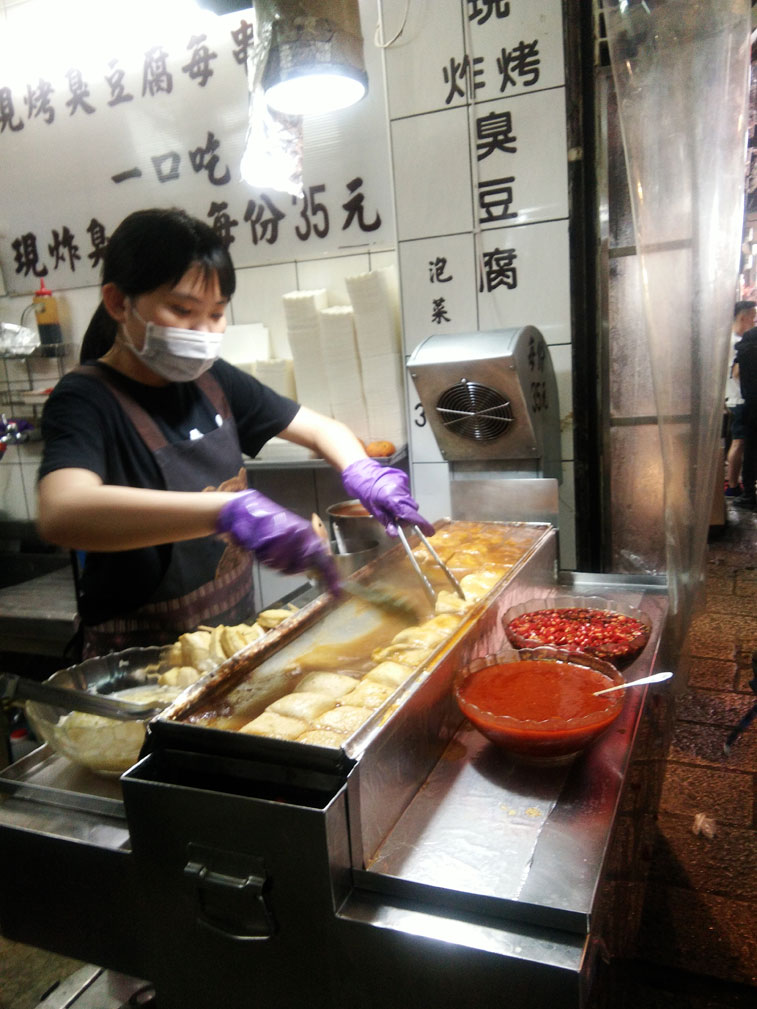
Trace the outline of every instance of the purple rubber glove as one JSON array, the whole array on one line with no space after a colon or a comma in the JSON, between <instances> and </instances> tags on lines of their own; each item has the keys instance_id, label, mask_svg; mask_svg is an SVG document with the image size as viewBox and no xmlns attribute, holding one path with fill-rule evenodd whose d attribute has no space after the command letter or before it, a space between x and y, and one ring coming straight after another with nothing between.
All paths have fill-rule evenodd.
<instances>
[{"instance_id":1,"label":"purple rubber glove","mask_svg":"<svg viewBox=\"0 0 757 1009\"><path fill-rule=\"evenodd\" d=\"M216 525L216 533L229 534L236 544L255 553L258 559L267 566L287 574L316 569L323 578L332 593L338 594L340 586L336 568L324 542L319 538L306 520L282 507L255 490L239 492L221 508Z\"/></svg>"},{"instance_id":2,"label":"purple rubber glove","mask_svg":"<svg viewBox=\"0 0 757 1009\"><path fill-rule=\"evenodd\" d=\"M427 535L433 535L434 527L419 514L417 502L411 497L408 477L403 471L382 465L374 459L367 458L356 461L347 466L342 473L343 484L348 494L352 497L358 498L365 508L383 524L389 534L393 536L397 535L397 521L417 525Z\"/></svg>"}]
</instances>

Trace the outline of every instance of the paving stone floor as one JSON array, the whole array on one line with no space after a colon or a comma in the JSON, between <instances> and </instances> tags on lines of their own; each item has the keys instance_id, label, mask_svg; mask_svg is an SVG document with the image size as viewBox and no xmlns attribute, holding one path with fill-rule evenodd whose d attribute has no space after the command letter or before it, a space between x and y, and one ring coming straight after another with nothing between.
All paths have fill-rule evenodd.
<instances>
[{"instance_id":1,"label":"paving stone floor","mask_svg":"<svg viewBox=\"0 0 757 1009\"><path fill-rule=\"evenodd\" d=\"M752 654L757 648L757 513L739 511L729 503L726 529L711 538L708 555L706 604L692 622L681 661L689 686L676 702L673 730L649 855L649 880L633 959L600 964L598 981L588 1009L692 1009L753 1009L757 1004L757 719L725 755L722 747L729 731L757 700L748 683L752 676ZM34 1009L48 988L80 967L79 963L0 939L0 1009ZM710 830L694 833L695 816L702 813Z\"/></svg>"},{"instance_id":2,"label":"paving stone floor","mask_svg":"<svg viewBox=\"0 0 757 1009\"><path fill-rule=\"evenodd\" d=\"M729 732L757 701L748 683L753 676L751 655L757 648L757 513L741 511L729 503L727 525L709 540L705 605L691 622L679 670L688 676L688 689L676 699L672 739L667 756L650 857L648 881L634 958L602 968L613 975L612 1004L621 1009L737 1009L757 1006L757 718L725 754L723 747ZM712 836L694 830L696 816L701 813L712 826Z\"/></svg>"}]
</instances>

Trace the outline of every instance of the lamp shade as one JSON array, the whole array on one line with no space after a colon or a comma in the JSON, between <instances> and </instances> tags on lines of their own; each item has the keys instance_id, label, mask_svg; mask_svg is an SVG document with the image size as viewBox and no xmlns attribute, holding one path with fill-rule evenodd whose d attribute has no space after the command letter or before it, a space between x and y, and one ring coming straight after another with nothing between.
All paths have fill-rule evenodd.
<instances>
[{"instance_id":1,"label":"lamp shade","mask_svg":"<svg viewBox=\"0 0 757 1009\"><path fill-rule=\"evenodd\" d=\"M367 77L364 66L362 38L357 0L300 0L291 4L282 0L270 25L270 46L262 79L266 102L272 109L287 115L320 114L344 108L360 100L367 91Z\"/></svg>"}]
</instances>

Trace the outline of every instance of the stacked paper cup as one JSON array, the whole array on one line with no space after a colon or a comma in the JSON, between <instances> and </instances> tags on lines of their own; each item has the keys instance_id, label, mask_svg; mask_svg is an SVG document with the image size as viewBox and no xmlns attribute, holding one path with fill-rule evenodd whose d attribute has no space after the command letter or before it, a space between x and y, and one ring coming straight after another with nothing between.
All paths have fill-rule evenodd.
<instances>
[{"instance_id":1,"label":"stacked paper cup","mask_svg":"<svg viewBox=\"0 0 757 1009\"><path fill-rule=\"evenodd\" d=\"M325 289L310 291L296 291L283 295L283 301L288 338L292 356L297 397L300 403L328 416L332 414L329 396L329 387L321 349L319 311L327 307L327 293Z\"/></svg>"},{"instance_id":2,"label":"stacked paper cup","mask_svg":"<svg viewBox=\"0 0 757 1009\"><path fill-rule=\"evenodd\" d=\"M346 284L353 310L356 337L363 379L363 391L367 412L369 440L389 440L399 446L406 441L405 408L402 364L396 306L390 290L387 270L376 270L346 278Z\"/></svg>"},{"instance_id":3,"label":"stacked paper cup","mask_svg":"<svg viewBox=\"0 0 757 1009\"><path fill-rule=\"evenodd\" d=\"M255 364L254 376L260 381L282 395L292 398L296 398L296 391L292 359L276 358L265 360L258 360Z\"/></svg>"},{"instance_id":4,"label":"stacked paper cup","mask_svg":"<svg viewBox=\"0 0 757 1009\"><path fill-rule=\"evenodd\" d=\"M329 395L333 416L349 426L354 433L363 440L368 440L369 425L363 390L363 382L355 335L353 312L350 306L337 306L321 310L320 317L322 355L329 387Z\"/></svg>"}]
</instances>

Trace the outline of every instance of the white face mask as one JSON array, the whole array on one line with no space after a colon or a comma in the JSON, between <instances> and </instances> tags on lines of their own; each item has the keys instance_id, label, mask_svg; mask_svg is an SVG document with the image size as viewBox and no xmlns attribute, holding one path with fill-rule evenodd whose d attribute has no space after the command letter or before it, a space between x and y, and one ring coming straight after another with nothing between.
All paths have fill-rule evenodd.
<instances>
[{"instance_id":1,"label":"white face mask","mask_svg":"<svg viewBox=\"0 0 757 1009\"><path fill-rule=\"evenodd\" d=\"M223 333L193 330L164 326L145 321L132 304L131 311L145 327L144 347L139 351L129 339L127 344L130 350L154 372L169 381L176 382L193 381L210 368L219 356Z\"/></svg>"}]
</instances>

